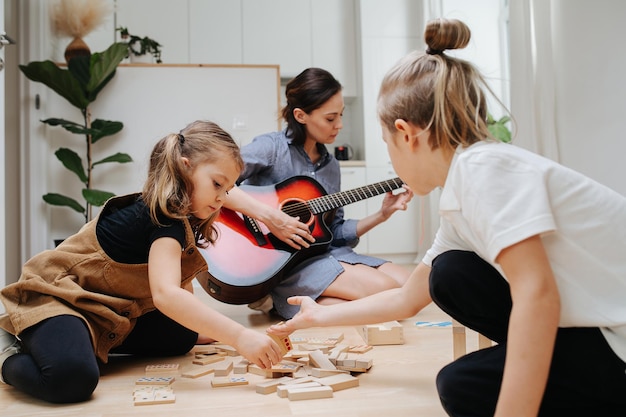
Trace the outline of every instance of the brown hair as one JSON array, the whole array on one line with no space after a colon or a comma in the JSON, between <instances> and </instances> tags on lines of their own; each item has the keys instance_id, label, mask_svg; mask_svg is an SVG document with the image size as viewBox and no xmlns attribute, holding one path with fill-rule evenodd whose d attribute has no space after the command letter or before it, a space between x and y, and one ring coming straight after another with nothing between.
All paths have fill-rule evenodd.
<instances>
[{"instance_id":1,"label":"brown hair","mask_svg":"<svg viewBox=\"0 0 626 417\"><path fill-rule=\"evenodd\" d=\"M227 156L238 166L240 171L243 167L243 161L241 157L239 148L230 135L213 122L207 121L195 121L186 126L179 134L169 134L156 143L151 154L147 180L143 188L142 197L149 209L152 220L155 224L161 225L158 219L159 212L172 219L182 219L190 215L191 196L193 192L193 186L189 176L189 171L183 163L182 157L186 157L193 168L202 163L211 163ZM216 237L216 231L212 224L218 212L194 225L196 237L196 245L202 240L212 244Z\"/></svg>"},{"instance_id":2,"label":"brown hair","mask_svg":"<svg viewBox=\"0 0 626 417\"><path fill-rule=\"evenodd\" d=\"M291 80L286 86L286 99L287 103L282 110L282 116L287 125L287 135L292 138L293 144L303 144L306 138L306 130L305 126L297 121L293 114L294 109L299 108L308 114L320 107L336 94L342 90L341 84L326 70L319 68L308 68Z\"/></svg>"},{"instance_id":3,"label":"brown hair","mask_svg":"<svg viewBox=\"0 0 626 417\"><path fill-rule=\"evenodd\" d=\"M430 146L434 149L441 147L455 149L458 145L467 146L481 140L488 140L492 138L487 127L487 107L483 88L491 92L484 79L472 64L464 60L447 56L443 51L464 48L468 44L471 37L470 29L462 21L451 19L438 19L428 23L424 35L427 46L427 53L413 52L403 58L387 73L382 82L378 98L378 113L382 124L391 132L395 131L394 122L399 118L424 129L430 129Z\"/></svg>"}]
</instances>

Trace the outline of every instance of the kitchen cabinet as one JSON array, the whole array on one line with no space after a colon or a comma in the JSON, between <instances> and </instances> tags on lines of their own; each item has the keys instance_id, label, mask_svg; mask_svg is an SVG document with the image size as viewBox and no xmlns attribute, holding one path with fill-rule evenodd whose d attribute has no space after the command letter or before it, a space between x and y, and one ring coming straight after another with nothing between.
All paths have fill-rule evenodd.
<instances>
[{"instance_id":1,"label":"kitchen cabinet","mask_svg":"<svg viewBox=\"0 0 626 417\"><path fill-rule=\"evenodd\" d=\"M291 78L312 65L311 0L243 0L242 5L243 40L243 64L279 64L281 71L281 77Z\"/></svg>"},{"instance_id":2,"label":"kitchen cabinet","mask_svg":"<svg viewBox=\"0 0 626 417\"><path fill-rule=\"evenodd\" d=\"M413 198L406 211L397 211L385 222L379 225L367 233L368 239L368 253L375 256L396 255L404 256L403 262L413 262L418 251L420 231L419 226L420 212L419 199ZM366 173L367 185L397 177L392 168L377 167L368 167ZM374 213L380 209L384 195L367 199L367 210L368 214Z\"/></svg>"},{"instance_id":3,"label":"kitchen cabinet","mask_svg":"<svg viewBox=\"0 0 626 417\"><path fill-rule=\"evenodd\" d=\"M167 0L117 0L116 13L117 25L127 27L132 34L151 37L163 45L163 63L244 64L262 64L279 65L282 79L292 78L306 68L313 66L327 69L343 84L345 96L354 97L358 96L356 13L354 0L248 0L234 1L212 0L189 0L183 3ZM146 9L150 10L150 19L144 18Z\"/></svg>"},{"instance_id":4,"label":"kitchen cabinet","mask_svg":"<svg viewBox=\"0 0 626 417\"><path fill-rule=\"evenodd\" d=\"M341 191L346 191L367 185L366 180L366 167L357 167L341 166ZM344 206L344 219L360 219L367 216L367 200L361 200L361 201ZM360 241L356 248L357 251L364 254L368 252L368 245L367 243L368 237L367 233L359 239Z\"/></svg>"}]
</instances>

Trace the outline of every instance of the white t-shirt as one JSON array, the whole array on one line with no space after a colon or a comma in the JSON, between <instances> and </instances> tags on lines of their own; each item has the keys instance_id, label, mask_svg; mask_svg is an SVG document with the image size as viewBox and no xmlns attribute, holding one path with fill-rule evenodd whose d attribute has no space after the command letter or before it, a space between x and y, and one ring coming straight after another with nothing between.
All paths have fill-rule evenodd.
<instances>
[{"instance_id":1,"label":"white t-shirt","mask_svg":"<svg viewBox=\"0 0 626 417\"><path fill-rule=\"evenodd\" d=\"M559 290L561 301L560 327L600 327L605 337L615 352L626 362L626 197L580 174L553 161L510 144L479 142L465 149L458 149L453 159L440 200L441 223L433 244L422 260L429 266L438 254L455 249L474 251L504 275L495 260L501 250L532 236L541 235Z\"/></svg>"}]
</instances>

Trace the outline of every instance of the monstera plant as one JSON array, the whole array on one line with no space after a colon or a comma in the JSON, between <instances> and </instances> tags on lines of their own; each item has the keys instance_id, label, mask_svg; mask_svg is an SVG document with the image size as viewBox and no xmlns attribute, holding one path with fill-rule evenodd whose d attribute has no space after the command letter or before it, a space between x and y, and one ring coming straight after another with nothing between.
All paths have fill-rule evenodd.
<instances>
[{"instance_id":1,"label":"monstera plant","mask_svg":"<svg viewBox=\"0 0 626 417\"><path fill-rule=\"evenodd\" d=\"M64 167L76 175L82 184L83 204L70 197L56 193L47 193L42 197L45 202L52 205L68 207L84 215L86 222L92 219L92 207L101 205L114 194L110 192L92 188L93 170L98 165L106 163L125 163L133 161L131 157L124 153L116 153L97 161L92 161L92 147L102 139L112 136L123 129L123 122L98 119L92 120L90 106L96 99L98 94L109 82L114 77L117 66L128 54L128 46L124 43L114 43L104 52L70 58L65 69L51 61L40 61L18 66L23 74L32 81L42 83L50 88L79 110L82 116L82 122L76 122L60 118L49 118L41 122L51 126L59 126L71 133L82 136L84 140L84 161L76 151L66 147L59 148L54 154Z\"/></svg>"}]
</instances>

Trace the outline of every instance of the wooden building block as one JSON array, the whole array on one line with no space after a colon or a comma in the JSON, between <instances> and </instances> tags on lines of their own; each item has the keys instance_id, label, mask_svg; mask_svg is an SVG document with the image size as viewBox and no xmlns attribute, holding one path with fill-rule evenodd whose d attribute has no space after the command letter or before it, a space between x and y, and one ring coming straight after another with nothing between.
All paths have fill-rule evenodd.
<instances>
[{"instance_id":1,"label":"wooden building block","mask_svg":"<svg viewBox=\"0 0 626 417\"><path fill-rule=\"evenodd\" d=\"M294 362L290 363L284 361L273 365L270 369L271 372L275 373L292 374L298 370L302 366L299 364Z\"/></svg>"},{"instance_id":2,"label":"wooden building block","mask_svg":"<svg viewBox=\"0 0 626 417\"><path fill-rule=\"evenodd\" d=\"M193 364L202 365L206 365L222 361L225 359L225 356L219 355L204 355L200 357L196 356L196 357L192 362Z\"/></svg>"},{"instance_id":3,"label":"wooden building block","mask_svg":"<svg viewBox=\"0 0 626 417\"><path fill-rule=\"evenodd\" d=\"M291 340L289 336L281 337L277 336L273 334L267 333L267 335L271 338L279 345L281 352L283 356L293 349L293 345Z\"/></svg>"},{"instance_id":4,"label":"wooden building block","mask_svg":"<svg viewBox=\"0 0 626 417\"><path fill-rule=\"evenodd\" d=\"M314 387L298 389L288 390L288 398L290 401L305 400L314 399L329 398L333 398L333 388L326 386L322 386L318 387Z\"/></svg>"},{"instance_id":5,"label":"wooden building block","mask_svg":"<svg viewBox=\"0 0 626 417\"><path fill-rule=\"evenodd\" d=\"M289 376L285 376L283 377L269 380L256 384L256 391L257 393L266 395L271 393L276 392L278 386L288 381L293 380L293 378Z\"/></svg>"},{"instance_id":6,"label":"wooden building block","mask_svg":"<svg viewBox=\"0 0 626 417\"><path fill-rule=\"evenodd\" d=\"M154 376L156 377L143 377L136 380L135 383L137 385L169 385L173 383L175 379L174 377L160 377Z\"/></svg>"},{"instance_id":7,"label":"wooden building block","mask_svg":"<svg viewBox=\"0 0 626 417\"><path fill-rule=\"evenodd\" d=\"M196 355L210 355L219 353L215 346L211 345L207 346L204 346L201 348L195 350L194 353Z\"/></svg>"},{"instance_id":8,"label":"wooden building block","mask_svg":"<svg viewBox=\"0 0 626 417\"><path fill-rule=\"evenodd\" d=\"M355 346L350 346L347 351L347 352L352 353L365 353L373 349L373 346L369 345L357 345Z\"/></svg>"},{"instance_id":9,"label":"wooden building block","mask_svg":"<svg viewBox=\"0 0 626 417\"><path fill-rule=\"evenodd\" d=\"M240 355L236 350L234 347L228 345L222 344L216 344L212 346L214 346L216 350L221 351L227 354L227 356L240 356Z\"/></svg>"},{"instance_id":10,"label":"wooden building block","mask_svg":"<svg viewBox=\"0 0 626 417\"><path fill-rule=\"evenodd\" d=\"M295 390L314 387L319 387L323 385L317 382L311 381L312 382L307 382L296 384L291 383L289 384L284 384L277 386L276 390L278 397L283 398L287 398L289 390Z\"/></svg>"},{"instance_id":11,"label":"wooden building block","mask_svg":"<svg viewBox=\"0 0 626 417\"><path fill-rule=\"evenodd\" d=\"M311 376L320 378L323 377L334 375L338 373L349 373L349 371L345 370L337 369L333 370L329 369L313 368L311 370Z\"/></svg>"},{"instance_id":12,"label":"wooden building block","mask_svg":"<svg viewBox=\"0 0 626 417\"><path fill-rule=\"evenodd\" d=\"M147 365L145 369L146 374L165 373L173 373L178 372L179 366L179 364L175 363L177 364L171 363L173 364L161 364Z\"/></svg>"},{"instance_id":13,"label":"wooden building block","mask_svg":"<svg viewBox=\"0 0 626 417\"><path fill-rule=\"evenodd\" d=\"M380 345L385 345L404 344L403 327L398 321L391 321L377 324L362 326L359 330L366 344L373 346Z\"/></svg>"},{"instance_id":14,"label":"wooden building block","mask_svg":"<svg viewBox=\"0 0 626 417\"><path fill-rule=\"evenodd\" d=\"M359 386L359 379L349 374L337 374L335 375L329 376L321 378L314 378L314 382L315 381L323 385L329 386L335 391L337 391L345 389Z\"/></svg>"},{"instance_id":15,"label":"wooden building block","mask_svg":"<svg viewBox=\"0 0 626 417\"><path fill-rule=\"evenodd\" d=\"M216 377L228 376L231 372L233 368L233 361L229 359L225 359L224 361L213 364L214 373Z\"/></svg>"},{"instance_id":16,"label":"wooden building block","mask_svg":"<svg viewBox=\"0 0 626 417\"><path fill-rule=\"evenodd\" d=\"M195 366L191 368L184 371L181 376L187 378L197 378L208 374L214 372L214 371L213 367L207 366Z\"/></svg>"},{"instance_id":17,"label":"wooden building block","mask_svg":"<svg viewBox=\"0 0 626 417\"><path fill-rule=\"evenodd\" d=\"M248 372L249 361L244 358L241 359L241 360L234 364L233 369L233 373L238 374L244 374Z\"/></svg>"},{"instance_id":18,"label":"wooden building block","mask_svg":"<svg viewBox=\"0 0 626 417\"><path fill-rule=\"evenodd\" d=\"M311 364L315 367L325 369L336 369L335 365L329 360L327 356L317 349L316 351L310 351L309 357Z\"/></svg>"},{"instance_id":19,"label":"wooden building block","mask_svg":"<svg viewBox=\"0 0 626 417\"><path fill-rule=\"evenodd\" d=\"M174 403L175 401L175 395L171 387L167 386L162 386L156 387L150 386L146 386L141 389L138 389L133 392L133 401L135 406Z\"/></svg>"},{"instance_id":20,"label":"wooden building block","mask_svg":"<svg viewBox=\"0 0 626 417\"><path fill-rule=\"evenodd\" d=\"M241 385L248 385L248 379L242 376L233 377L235 376L227 377L214 377L210 384L214 387L223 387Z\"/></svg>"}]
</instances>

